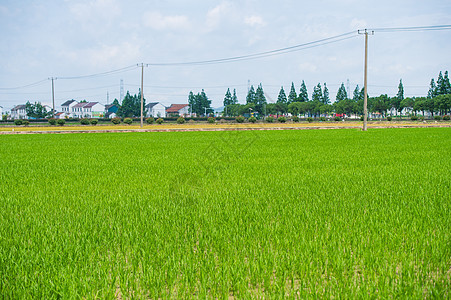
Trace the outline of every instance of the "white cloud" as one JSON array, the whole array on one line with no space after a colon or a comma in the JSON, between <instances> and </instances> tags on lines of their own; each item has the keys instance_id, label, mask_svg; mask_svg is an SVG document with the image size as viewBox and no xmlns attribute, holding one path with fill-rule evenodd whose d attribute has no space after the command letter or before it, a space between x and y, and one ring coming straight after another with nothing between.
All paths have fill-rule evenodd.
<instances>
[{"instance_id":1,"label":"white cloud","mask_svg":"<svg viewBox=\"0 0 451 300\"><path fill-rule=\"evenodd\" d=\"M152 28L158 30L167 30L165 29L177 30L186 29L190 27L190 23L188 17L181 15L165 16L158 12L148 12L144 14L143 19L144 25Z\"/></svg>"},{"instance_id":2,"label":"white cloud","mask_svg":"<svg viewBox=\"0 0 451 300\"><path fill-rule=\"evenodd\" d=\"M207 12L206 19L206 25L209 30L213 30L214 29L219 25L222 20L223 17L229 14L232 10L232 4L229 2L222 2L222 3L218 5L212 9Z\"/></svg>"},{"instance_id":3,"label":"white cloud","mask_svg":"<svg viewBox=\"0 0 451 300\"><path fill-rule=\"evenodd\" d=\"M350 25L351 29L355 30L364 29L367 27L367 22L365 20L359 19L354 18L351 22Z\"/></svg>"},{"instance_id":4,"label":"white cloud","mask_svg":"<svg viewBox=\"0 0 451 300\"><path fill-rule=\"evenodd\" d=\"M69 8L72 13L77 19L81 20L100 19L107 19L112 18L120 14L121 10L118 3L114 0L93 0L91 1L87 1L75 3L70 3Z\"/></svg>"},{"instance_id":5,"label":"white cloud","mask_svg":"<svg viewBox=\"0 0 451 300\"><path fill-rule=\"evenodd\" d=\"M254 16L245 17L244 22L246 24L253 27L258 26L263 26L266 24L261 16L253 15Z\"/></svg>"}]
</instances>

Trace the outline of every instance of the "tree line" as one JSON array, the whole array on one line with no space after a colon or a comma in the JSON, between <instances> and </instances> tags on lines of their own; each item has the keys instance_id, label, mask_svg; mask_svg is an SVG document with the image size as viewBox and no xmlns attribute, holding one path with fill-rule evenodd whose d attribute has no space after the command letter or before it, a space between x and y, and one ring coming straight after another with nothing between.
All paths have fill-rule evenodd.
<instances>
[{"instance_id":1,"label":"tree line","mask_svg":"<svg viewBox=\"0 0 451 300\"><path fill-rule=\"evenodd\" d=\"M310 99L308 93L304 80L303 80L298 94L292 82L288 97L283 87L280 89L276 103L267 103L261 82L256 90L251 86L246 97L246 104L239 104L237 98L235 89L232 96L229 88L226 93L223 101L224 109L224 114L230 116L236 116L254 112L264 115L273 114L284 114L316 116L333 113L351 115L363 115L364 89L357 85L352 94L352 98L349 97L343 82L339 88L335 97L336 101L332 103L330 99L329 90L325 82L322 86L319 82L314 88ZM371 113L379 113L383 117L390 111L397 115L407 108L416 114L418 112L429 112L433 115L434 113L447 114L451 108L450 100L451 96L451 88L447 70L443 76L441 71L436 81L432 79L427 97L404 97L404 87L401 79L398 86L398 92L396 96L390 97L386 94L374 97L368 97L368 111Z\"/></svg>"}]
</instances>

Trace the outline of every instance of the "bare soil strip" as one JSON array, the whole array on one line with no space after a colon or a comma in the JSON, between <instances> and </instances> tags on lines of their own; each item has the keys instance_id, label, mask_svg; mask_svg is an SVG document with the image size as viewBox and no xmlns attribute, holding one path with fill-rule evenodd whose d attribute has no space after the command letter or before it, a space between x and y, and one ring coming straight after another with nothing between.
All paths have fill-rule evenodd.
<instances>
[{"instance_id":1,"label":"bare soil strip","mask_svg":"<svg viewBox=\"0 0 451 300\"><path fill-rule=\"evenodd\" d=\"M73 128L51 127L47 126L37 127L17 127L13 126L7 127L0 127L0 134L38 134L61 133L65 134L70 133L99 133L122 132L181 132L204 131L235 131L258 130L302 130L325 129L347 129L352 128L358 129L363 126L358 123L339 123L325 124L321 123L301 124L260 124L219 124L213 125L209 124L181 125L173 125L171 124L159 126L146 126L142 129L138 126L129 126L130 128L123 126L117 129L112 126L104 126L88 127L74 126ZM389 122L382 123L376 122L368 125L369 128L408 128L451 127L451 123L387 123Z\"/></svg>"}]
</instances>

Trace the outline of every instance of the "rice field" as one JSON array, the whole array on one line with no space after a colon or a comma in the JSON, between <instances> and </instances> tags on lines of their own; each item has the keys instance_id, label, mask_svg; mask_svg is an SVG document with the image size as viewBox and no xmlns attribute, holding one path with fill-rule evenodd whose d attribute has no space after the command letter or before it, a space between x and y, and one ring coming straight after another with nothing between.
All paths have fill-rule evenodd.
<instances>
[{"instance_id":1,"label":"rice field","mask_svg":"<svg viewBox=\"0 0 451 300\"><path fill-rule=\"evenodd\" d=\"M355 129L275 131L86 133L0 136L0 298L65 298L106 299L208 298L231 299L254 298L449 298L451 282L451 128L411 128L407 129L372 129L366 132Z\"/></svg>"}]
</instances>

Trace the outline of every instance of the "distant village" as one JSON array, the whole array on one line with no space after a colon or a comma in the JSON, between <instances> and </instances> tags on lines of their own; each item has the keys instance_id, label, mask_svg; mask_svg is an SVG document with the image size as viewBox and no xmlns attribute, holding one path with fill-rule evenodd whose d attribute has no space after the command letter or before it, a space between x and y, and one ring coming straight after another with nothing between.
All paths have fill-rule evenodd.
<instances>
[{"instance_id":1,"label":"distant village","mask_svg":"<svg viewBox=\"0 0 451 300\"><path fill-rule=\"evenodd\" d=\"M117 117L117 112L120 107L116 104L109 104L105 105L98 102L79 102L75 100L69 100L61 104L61 111L56 111L54 117L58 119L79 118L107 118L111 119ZM185 116L189 115L189 104L173 104L167 107L157 101L152 103L148 103L145 107L146 117L164 118L168 117ZM11 110L8 119L31 119L27 114L26 105L16 105ZM46 110L52 112L53 108L48 105L44 105ZM0 105L0 115L4 114Z\"/></svg>"}]
</instances>

